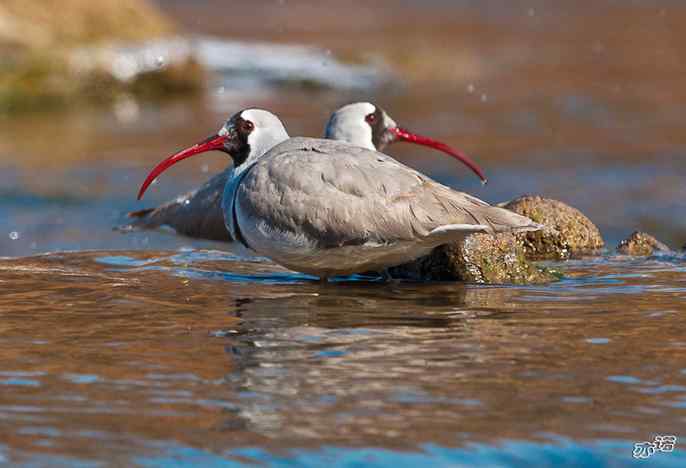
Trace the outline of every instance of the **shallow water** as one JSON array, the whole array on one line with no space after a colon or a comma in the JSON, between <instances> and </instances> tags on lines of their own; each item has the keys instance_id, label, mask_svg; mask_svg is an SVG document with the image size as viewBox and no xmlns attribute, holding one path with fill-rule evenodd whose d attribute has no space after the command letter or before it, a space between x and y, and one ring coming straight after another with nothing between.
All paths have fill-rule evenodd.
<instances>
[{"instance_id":1,"label":"shallow water","mask_svg":"<svg viewBox=\"0 0 686 468\"><path fill-rule=\"evenodd\" d=\"M166 466L173 462L216 464L235 462L299 463L317 465L323 460L412 463L419 461L470 466L535 461L538 466L603 462L613 464L631 461L632 442L651 440L655 433L681 434L686 421L686 385L684 301L686 297L686 263L683 257L657 257L642 261L618 257L566 263L568 279L547 287L492 287L446 284L343 282L323 285L278 269L269 263L220 252L186 250L174 252L81 252L5 260L0 265L4 294L0 297L1 325L0 420L4 457L15 462L70 461ZM665 466L684 466L684 451L654 454L654 461Z\"/></svg>"},{"instance_id":2,"label":"shallow water","mask_svg":"<svg viewBox=\"0 0 686 468\"><path fill-rule=\"evenodd\" d=\"M222 1L160 1L195 34L316 46L336 57L394 70L393 85L362 91L343 86L326 89L276 84L243 74L237 89L221 70L207 97L146 104L123 98L110 107L4 119L0 130L0 463L69 465L218 466L246 463L279 465L600 466L685 466L686 410L686 257L678 253L641 259L614 256L612 246L635 229L647 230L675 248L686 242L686 208L683 62L680 58L686 8L676 2L598 2L595 16L575 2L529 2L525 9L494 2L402 2L388 14L391 2L377 2L347 24L337 20L353 12L348 4L322 7L305 2L234 2L232 22L217 13ZM341 104L366 98L382 104L401 125L458 146L481 163L491 181L486 187L453 161L416 147L394 146L388 152L441 181L495 203L529 192L561 199L583 210L601 229L609 247L606 256L553 264L565 272L565 280L548 286L525 287L376 282L358 277L323 285L282 269L235 246L185 239L164 231L124 234L113 230L127 211L148 207L197 186L228 163L221 153L188 161L164 174L140 203L134 196L147 171L163 157L212 133L230 113L246 106L264 106L280 114L292 134L320 135L329 112ZM652 441L656 434L679 436L676 450L641 462L632 458L633 442Z\"/></svg>"}]
</instances>

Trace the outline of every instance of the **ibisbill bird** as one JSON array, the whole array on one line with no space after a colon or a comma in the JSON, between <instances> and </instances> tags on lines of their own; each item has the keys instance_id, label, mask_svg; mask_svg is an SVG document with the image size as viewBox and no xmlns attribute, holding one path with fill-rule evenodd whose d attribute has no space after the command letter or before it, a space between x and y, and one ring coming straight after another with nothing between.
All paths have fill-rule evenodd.
<instances>
[{"instance_id":1,"label":"ibisbill bird","mask_svg":"<svg viewBox=\"0 0 686 468\"><path fill-rule=\"evenodd\" d=\"M232 241L225 226L221 203L224 187L233 173L233 169L227 169L213 177L198 189L180 196L156 208L137 211L129 214L132 221L125 229L153 229L163 226L171 227L179 234L191 237L223 241ZM347 142L363 148L382 151L391 144L398 142L408 142L433 148L453 157L464 164L485 183L486 178L482 170L473 160L463 153L439 141L414 133L399 126L382 108L367 102L357 102L342 107L332 114L325 128L325 138Z\"/></svg>"},{"instance_id":2,"label":"ibisbill bird","mask_svg":"<svg viewBox=\"0 0 686 468\"><path fill-rule=\"evenodd\" d=\"M150 173L140 188L139 200L153 180L169 167L189 157L212 150L224 151L233 159L234 171L224 190L222 206L225 223L230 235L250 249L292 270L314 275L321 279L372 271L382 272L389 268L428 254L434 247L463 239L468 234L477 232L534 231L542 227L527 218L501 208L495 207L465 193L455 191L379 152L345 142L301 137L290 138L279 118L266 110L246 109L232 116L215 135L160 162Z\"/></svg>"}]
</instances>

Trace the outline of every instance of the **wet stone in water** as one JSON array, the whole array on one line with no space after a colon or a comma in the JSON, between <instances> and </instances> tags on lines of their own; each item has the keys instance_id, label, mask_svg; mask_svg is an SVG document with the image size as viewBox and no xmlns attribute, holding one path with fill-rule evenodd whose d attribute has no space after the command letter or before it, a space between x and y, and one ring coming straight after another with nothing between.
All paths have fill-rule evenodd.
<instances>
[{"instance_id":1,"label":"wet stone in water","mask_svg":"<svg viewBox=\"0 0 686 468\"><path fill-rule=\"evenodd\" d=\"M438 247L429 255L412 262L390 269L392 277L407 278L417 280L448 281L461 281L473 283L498 284L537 284L555 281L559 278L549 271L540 269L526 258L523 241L510 233L493 234L472 234L460 243Z\"/></svg>"},{"instance_id":2,"label":"wet stone in water","mask_svg":"<svg viewBox=\"0 0 686 468\"><path fill-rule=\"evenodd\" d=\"M620 242L617 248L618 253L625 255L638 256L649 256L656 252L667 252L671 250L667 245L659 241L654 237L644 232L636 231L626 239Z\"/></svg>"},{"instance_id":3,"label":"wet stone in water","mask_svg":"<svg viewBox=\"0 0 686 468\"><path fill-rule=\"evenodd\" d=\"M541 231L516 234L522 240L526 253L526 257L533 260L556 259L566 259L574 256L595 254L605 246L599 230L590 219L578 210L560 201L536 196L526 195L500 205L545 226Z\"/></svg>"}]
</instances>

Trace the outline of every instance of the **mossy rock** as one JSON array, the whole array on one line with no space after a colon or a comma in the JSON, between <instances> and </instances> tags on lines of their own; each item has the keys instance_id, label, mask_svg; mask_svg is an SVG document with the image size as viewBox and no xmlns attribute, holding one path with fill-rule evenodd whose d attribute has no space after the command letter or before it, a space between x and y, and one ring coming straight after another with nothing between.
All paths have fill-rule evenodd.
<instances>
[{"instance_id":1,"label":"mossy rock","mask_svg":"<svg viewBox=\"0 0 686 468\"><path fill-rule=\"evenodd\" d=\"M659 241L651 235L644 232L635 231L626 239L620 242L617 248L618 253L625 255L636 256L648 256L652 255L656 252L668 252L672 250L665 244Z\"/></svg>"},{"instance_id":2,"label":"mossy rock","mask_svg":"<svg viewBox=\"0 0 686 468\"><path fill-rule=\"evenodd\" d=\"M167 36L175 30L172 24L159 10L146 0L105 0L94 2L86 0L65 0L61 2L50 0L7 0L0 5L0 52L4 58L0 62L0 114L10 115L25 111L56 109L83 103L112 102L122 95L156 99L173 95L190 94L203 89L207 81L203 68L192 59L167 65L153 71L143 73L128 81L117 80L109 71L94 68L86 72L75 68L70 58L74 49L101 43L135 43Z\"/></svg>"},{"instance_id":3,"label":"mossy rock","mask_svg":"<svg viewBox=\"0 0 686 468\"><path fill-rule=\"evenodd\" d=\"M12 114L35 110L51 110L86 103L110 103L123 95L155 100L175 95L190 95L202 91L207 80L204 69L196 62L192 60L183 63L173 64L154 71L143 73L128 82L119 81L104 71L95 70L86 74L77 75L58 57L47 57L42 54L32 54L15 63L13 70L0 71L0 114Z\"/></svg>"},{"instance_id":4,"label":"mossy rock","mask_svg":"<svg viewBox=\"0 0 686 468\"><path fill-rule=\"evenodd\" d=\"M527 259L522 241L510 233L493 234L472 234L459 243L437 247L430 255L391 269L390 273L394 277L426 281L457 281L488 284L534 284L547 283L558 280L559 276L548 270L539 268Z\"/></svg>"},{"instance_id":5,"label":"mossy rock","mask_svg":"<svg viewBox=\"0 0 686 468\"><path fill-rule=\"evenodd\" d=\"M500 205L545 226L541 231L516 234L523 243L527 258L535 260L554 259L565 259L576 256L597 254L605 245L599 230L590 219L578 210L558 200L526 195Z\"/></svg>"}]
</instances>

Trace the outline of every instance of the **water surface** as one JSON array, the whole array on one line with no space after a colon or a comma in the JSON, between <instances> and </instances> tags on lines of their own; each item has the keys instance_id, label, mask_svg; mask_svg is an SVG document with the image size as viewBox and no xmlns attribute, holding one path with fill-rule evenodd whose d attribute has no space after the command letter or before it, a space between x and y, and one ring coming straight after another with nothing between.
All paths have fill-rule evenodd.
<instances>
[{"instance_id":1,"label":"water surface","mask_svg":"<svg viewBox=\"0 0 686 468\"><path fill-rule=\"evenodd\" d=\"M656 433L682 434L686 419L686 378L683 304L686 299L686 263L682 257L659 257L642 261L610 258L567 263L568 279L548 287L511 287L347 281L323 285L284 271L267 262L214 251L183 250L145 253L100 252L67 253L5 260L0 265L4 293L0 298L2 312L0 422L5 457L13 461L49 460L55 455L80 462L103 461L160 466L176 461L191 463L252 462L317 464L325 459L354 461L362 447L369 454L361 459L381 463L418 460L466 465L534 461L539 465L631 461L632 441L651 440ZM683 452L654 454L655 461L674 467L684 463Z\"/></svg>"}]
</instances>

